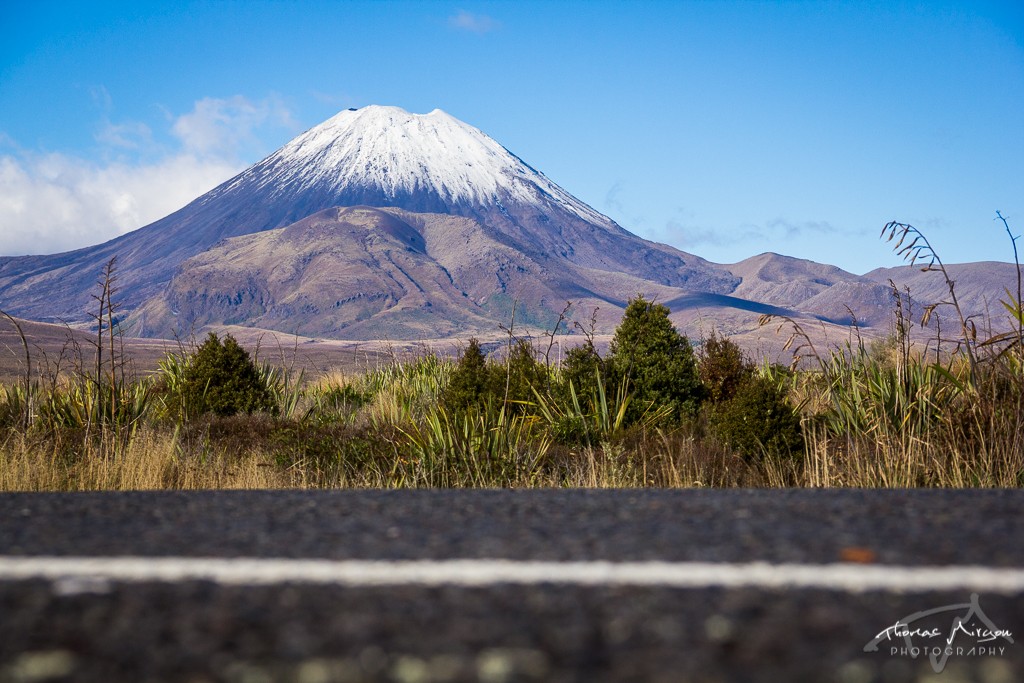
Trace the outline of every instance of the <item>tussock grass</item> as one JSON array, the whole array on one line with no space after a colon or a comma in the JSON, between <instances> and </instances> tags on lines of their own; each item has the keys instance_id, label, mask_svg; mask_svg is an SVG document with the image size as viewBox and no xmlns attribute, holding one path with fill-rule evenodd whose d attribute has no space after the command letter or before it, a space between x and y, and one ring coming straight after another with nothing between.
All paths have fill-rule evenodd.
<instances>
[{"instance_id":1,"label":"tussock grass","mask_svg":"<svg viewBox=\"0 0 1024 683\"><path fill-rule=\"evenodd\" d=\"M126 447L116 442L116 437L106 435L77 452L58 441L42 440L19 436L8 439L3 445L0 472L0 491L62 491L184 489L271 488L302 486L301 477L274 467L267 454L251 451L240 457L222 450L205 453L201 457L183 452L173 435L161 430L147 428L137 432Z\"/></svg>"}]
</instances>

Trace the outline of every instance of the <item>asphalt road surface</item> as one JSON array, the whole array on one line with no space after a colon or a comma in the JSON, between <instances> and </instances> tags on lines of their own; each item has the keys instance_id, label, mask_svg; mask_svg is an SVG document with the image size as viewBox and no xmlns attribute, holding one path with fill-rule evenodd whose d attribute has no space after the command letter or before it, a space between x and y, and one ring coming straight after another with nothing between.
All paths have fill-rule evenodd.
<instances>
[{"instance_id":1,"label":"asphalt road surface","mask_svg":"<svg viewBox=\"0 0 1024 683\"><path fill-rule=\"evenodd\" d=\"M265 492L10 494L0 496L0 681L356 682L527 681L736 681L835 682L908 681L1012 683L1024 675L1024 491L706 491L543 491Z\"/></svg>"}]
</instances>

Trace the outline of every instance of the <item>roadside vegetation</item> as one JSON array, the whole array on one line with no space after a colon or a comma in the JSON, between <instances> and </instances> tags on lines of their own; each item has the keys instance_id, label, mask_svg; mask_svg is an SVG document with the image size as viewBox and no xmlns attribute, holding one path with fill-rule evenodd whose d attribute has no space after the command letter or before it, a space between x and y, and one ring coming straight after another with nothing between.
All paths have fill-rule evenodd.
<instances>
[{"instance_id":1,"label":"roadside vegetation","mask_svg":"<svg viewBox=\"0 0 1024 683\"><path fill-rule=\"evenodd\" d=\"M134 372L119 343L116 271L113 260L102 275L96 300L92 349L70 342L58 358L39 357L23 338L24 378L0 388L0 491L266 487L459 487L995 486L1024 485L1024 322L1020 283L1003 300L1009 331L979 339L979 324L961 315L953 282L947 277L950 300L925 307L923 321L912 319L908 294L893 287L893 324L887 340L868 344L855 333L844 349L817 350L797 320L763 318L789 335L790 367L756 363L729 339L713 334L694 345L671 325L666 307L640 297L631 300L605 356L593 345L593 327L575 323L584 340L557 363L550 357L557 336L569 327L570 306L541 341L520 338L510 324L506 343L488 353L472 338L456 359L427 355L366 368L362 373L308 377L268 363L227 336L182 346L145 377ZM891 222L883 232L907 261L945 274L944 266L924 236L912 226ZM938 305L949 309L958 329L950 340L922 332Z\"/></svg>"}]
</instances>

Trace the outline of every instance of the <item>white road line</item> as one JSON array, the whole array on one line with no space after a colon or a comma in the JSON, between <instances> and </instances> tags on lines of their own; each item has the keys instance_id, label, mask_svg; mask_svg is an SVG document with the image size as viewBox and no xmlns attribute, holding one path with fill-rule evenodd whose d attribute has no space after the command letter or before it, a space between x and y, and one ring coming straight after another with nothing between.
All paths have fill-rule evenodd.
<instances>
[{"instance_id":1,"label":"white road line","mask_svg":"<svg viewBox=\"0 0 1024 683\"><path fill-rule=\"evenodd\" d=\"M917 592L944 590L967 590L1009 594L1024 592L1024 568L993 568L978 566L923 567L844 564L695 563L685 562L549 562L498 560L432 560L400 561L236 558L140 557L34 557L0 556L0 580L44 579L54 581L168 582L209 581L226 585L263 585L293 583L357 586L414 585L489 586L499 584L561 584L591 586L649 586L691 588L723 587L804 588L854 592L870 591Z\"/></svg>"}]
</instances>

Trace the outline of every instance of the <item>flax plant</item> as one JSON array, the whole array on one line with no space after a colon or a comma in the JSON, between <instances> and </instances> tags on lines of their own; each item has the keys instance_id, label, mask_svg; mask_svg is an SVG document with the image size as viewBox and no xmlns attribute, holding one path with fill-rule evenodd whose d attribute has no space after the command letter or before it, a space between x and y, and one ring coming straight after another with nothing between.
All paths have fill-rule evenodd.
<instances>
[{"instance_id":1,"label":"flax plant","mask_svg":"<svg viewBox=\"0 0 1024 683\"><path fill-rule=\"evenodd\" d=\"M465 411L450 411L441 407L426 414L421 422L401 431L408 439L409 456L404 469L410 484L420 486L459 487L529 486L537 480L540 466L550 446L550 438L534 429L535 420L506 410L505 406L489 400L485 405Z\"/></svg>"}]
</instances>

